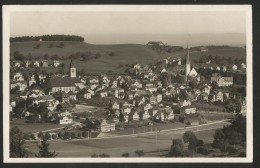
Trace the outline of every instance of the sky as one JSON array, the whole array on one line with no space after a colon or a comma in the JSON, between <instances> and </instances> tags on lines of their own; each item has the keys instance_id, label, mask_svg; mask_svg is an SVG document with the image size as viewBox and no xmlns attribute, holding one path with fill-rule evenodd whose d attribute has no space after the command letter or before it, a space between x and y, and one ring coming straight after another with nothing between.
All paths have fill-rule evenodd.
<instances>
[{"instance_id":1,"label":"sky","mask_svg":"<svg viewBox=\"0 0 260 168\"><path fill-rule=\"evenodd\" d=\"M54 34L67 34L80 35L84 37L91 37L95 42L95 35L100 36L102 35L122 39L118 41L123 41L127 42L127 38L131 35L144 35L148 34L152 35L169 34L185 34L186 36L194 34L212 34L235 33L246 34L246 16L244 12L234 11L214 11L210 12L202 11L187 12L181 11L162 11L152 12L148 11L132 12L131 11L117 12L52 12L48 12L12 12L10 19L10 32L11 36L35 35ZM127 35L124 37L121 35Z\"/></svg>"}]
</instances>

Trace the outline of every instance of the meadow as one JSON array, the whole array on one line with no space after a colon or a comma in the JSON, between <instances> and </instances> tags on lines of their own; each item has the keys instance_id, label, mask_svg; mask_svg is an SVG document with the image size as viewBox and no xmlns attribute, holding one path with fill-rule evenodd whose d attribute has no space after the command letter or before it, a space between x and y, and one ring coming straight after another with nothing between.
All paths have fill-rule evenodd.
<instances>
[{"instance_id":1,"label":"meadow","mask_svg":"<svg viewBox=\"0 0 260 168\"><path fill-rule=\"evenodd\" d=\"M140 44L127 44L105 45L98 45L90 44L82 42L64 42L64 48L57 47L61 42L15 42L10 44L10 56L13 57L14 52L18 51L25 56L31 55L33 57L38 59L42 59L43 55L48 54L51 58L51 56L56 55L63 58L68 58L71 54L75 54L79 52L83 53L90 52L94 54L100 53L100 58L83 61L79 59L75 60L74 63L78 71L84 70L89 73L102 73L112 71L116 73L120 73L124 72L127 67L126 65L129 65L137 63L142 64L146 64L153 63L161 59L167 58L171 56L174 57L180 57L184 58L187 50L179 51L175 51L171 53L159 53L150 48ZM243 48L235 48L230 48L210 50L202 53L197 51L191 51L190 54L191 61L198 60L203 55L209 55L223 57L240 58L246 56L246 50ZM62 61L65 65L65 69L68 70L70 59L62 59ZM45 68L45 70L58 71L59 69L55 69ZM49 47L51 43L55 47L49 48ZM40 44L39 49L34 47ZM111 56L110 54L111 52L115 53Z\"/></svg>"}]
</instances>

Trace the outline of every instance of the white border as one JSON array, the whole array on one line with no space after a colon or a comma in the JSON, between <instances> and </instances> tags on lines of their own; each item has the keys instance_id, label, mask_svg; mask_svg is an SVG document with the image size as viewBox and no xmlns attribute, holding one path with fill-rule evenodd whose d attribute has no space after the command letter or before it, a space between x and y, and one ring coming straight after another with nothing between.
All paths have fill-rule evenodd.
<instances>
[{"instance_id":1,"label":"white border","mask_svg":"<svg viewBox=\"0 0 260 168\"><path fill-rule=\"evenodd\" d=\"M127 162L144 163L180 163L184 162L195 163L232 163L236 162L243 163L249 163L253 161L253 92L252 69L253 69L252 65L252 9L251 5L58 5L4 5L3 8L3 89L3 133L4 137L3 142L4 142L3 146L4 162L9 163L52 163L56 162L65 163L75 162L80 163L123 163ZM108 11L119 12L130 11L134 12L141 11L187 11L244 11L246 14L247 45L247 149L247 158L45 158L10 158L9 155L9 88L9 48L10 26L10 13L14 12L16 11L35 11L62 12L66 11L68 12L93 11L97 12Z\"/></svg>"}]
</instances>

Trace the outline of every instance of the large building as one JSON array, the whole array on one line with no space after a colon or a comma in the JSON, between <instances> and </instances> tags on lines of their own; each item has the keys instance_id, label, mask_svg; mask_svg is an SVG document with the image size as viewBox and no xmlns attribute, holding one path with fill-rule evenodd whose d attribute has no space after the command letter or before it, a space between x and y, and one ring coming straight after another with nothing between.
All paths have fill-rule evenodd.
<instances>
[{"instance_id":1,"label":"large building","mask_svg":"<svg viewBox=\"0 0 260 168\"><path fill-rule=\"evenodd\" d=\"M217 82L218 86L222 86L221 87L225 86L229 86L233 85L233 77L222 77L221 75L217 74L213 74L213 76L211 78L211 82L215 82L213 81Z\"/></svg>"},{"instance_id":2,"label":"large building","mask_svg":"<svg viewBox=\"0 0 260 168\"><path fill-rule=\"evenodd\" d=\"M76 90L76 86L78 86L82 83L79 78L76 77L76 68L71 61L70 68L70 72L69 77L67 76L54 76L50 78L50 85L52 89L52 92L63 91L67 93L71 91L74 92Z\"/></svg>"}]
</instances>

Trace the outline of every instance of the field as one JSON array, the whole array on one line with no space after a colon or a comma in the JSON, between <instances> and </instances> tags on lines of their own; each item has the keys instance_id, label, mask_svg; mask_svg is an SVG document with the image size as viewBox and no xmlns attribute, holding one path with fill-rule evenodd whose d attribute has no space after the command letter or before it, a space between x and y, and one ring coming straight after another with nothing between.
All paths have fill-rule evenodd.
<instances>
[{"instance_id":1,"label":"field","mask_svg":"<svg viewBox=\"0 0 260 168\"><path fill-rule=\"evenodd\" d=\"M65 58L72 54L79 52L85 52L90 51L95 54L95 53L99 53L101 57L97 59L91 59L87 61L80 61L79 59L74 62L79 72L82 68L86 72L91 73L108 72L109 70L114 72L121 73L126 69L126 64L130 65L135 63L146 64L152 63L163 58L168 58L169 56L173 56L184 57L186 53L186 50L179 52L168 53L164 54L160 54L149 48L144 45L138 44L131 44L109 45L95 45L86 43L76 42L63 42L65 47L61 48L55 47L61 42L18 42L14 43L11 43L10 48L11 58L14 52L18 51L27 57L30 53L34 57L41 57L45 54L51 56L56 54ZM231 48L229 49L220 49L212 50L203 53L195 51L191 51L190 54L191 61L198 60L200 56L204 55L208 55L224 57L240 58L246 56L246 50L242 48ZM65 64L66 71L69 65L70 61L69 59L61 61ZM48 71L58 71L58 69L43 68ZM55 44L53 48L47 48L51 43ZM33 48L38 44L41 44L41 47L37 49ZM110 52L114 52L114 56L109 56Z\"/></svg>"},{"instance_id":2,"label":"field","mask_svg":"<svg viewBox=\"0 0 260 168\"><path fill-rule=\"evenodd\" d=\"M22 132L27 133L33 133L47 130L54 129L59 129L57 128L63 129L61 128L66 127L64 125L48 123L25 123L25 119L21 118L23 119L14 119L14 121L11 121L10 124L10 128L17 126Z\"/></svg>"},{"instance_id":3,"label":"field","mask_svg":"<svg viewBox=\"0 0 260 168\"><path fill-rule=\"evenodd\" d=\"M144 150L146 157L154 157L160 154L157 152L155 153L151 151L161 151L169 150L171 143L172 139L182 138L183 133L190 129L188 128L184 130L166 132L162 132L158 133L157 140L157 146L156 143L156 136L154 135L132 137L132 136L114 138L94 139L87 140L71 141L53 142L50 146L51 150L54 150L59 153L58 157L89 157L94 154L98 154L105 153L110 155L110 157L121 157L122 153L129 152L132 157L134 156L134 150ZM203 127L192 129L193 132L196 132L196 136L201 139L206 143L211 143L213 139L213 136L215 129L222 127L224 123L215 124ZM38 151L37 145L36 147L37 142L28 142L27 145L30 152L35 153Z\"/></svg>"}]
</instances>

